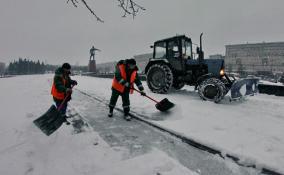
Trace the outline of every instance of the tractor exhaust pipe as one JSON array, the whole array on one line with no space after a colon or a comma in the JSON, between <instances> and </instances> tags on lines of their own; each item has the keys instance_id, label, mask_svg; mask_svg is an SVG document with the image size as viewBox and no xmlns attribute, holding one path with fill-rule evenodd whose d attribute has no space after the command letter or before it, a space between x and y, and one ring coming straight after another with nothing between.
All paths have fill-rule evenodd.
<instances>
[{"instance_id":1,"label":"tractor exhaust pipe","mask_svg":"<svg viewBox=\"0 0 284 175\"><path fill-rule=\"evenodd\" d=\"M198 61L200 65L201 65L204 59L204 53L202 47L202 37L203 33L201 33L200 36L200 43L199 47L197 47Z\"/></svg>"},{"instance_id":2,"label":"tractor exhaust pipe","mask_svg":"<svg viewBox=\"0 0 284 175\"><path fill-rule=\"evenodd\" d=\"M200 36L200 49L199 58L201 62L204 58L204 53L202 47L202 39L203 33L201 33Z\"/></svg>"},{"instance_id":3,"label":"tractor exhaust pipe","mask_svg":"<svg viewBox=\"0 0 284 175\"><path fill-rule=\"evenodd\" d=\"M200 51L202 51L202 39L203 33L201 33L200 36Z\"/></svg>"}]
</instances>

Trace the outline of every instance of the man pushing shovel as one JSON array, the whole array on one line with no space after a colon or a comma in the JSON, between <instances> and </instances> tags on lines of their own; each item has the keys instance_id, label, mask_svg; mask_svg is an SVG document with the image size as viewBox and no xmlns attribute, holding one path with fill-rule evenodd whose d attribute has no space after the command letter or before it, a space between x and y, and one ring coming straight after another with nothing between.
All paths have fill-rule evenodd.
<instances>
[{"instance_id":1,"label":"man pushing shovel","mask_svg":"<svg viewBox=\"0 0 284 175\"><path fill-rule=\"evenodd\" d=\"M68 102L69 101L71 100L72 86L77 85L77 81L73 80L72 81L70 77L71 71L70 73L71 67L72 66L68 63L65 63L55 71L55 75L53 81L51 92L52 95L57 108L59 108L59 111L61 114L65 119L65 123L68 125L70 124L66 119L67 118L66 113ZM67 97L67 98L64 102L64 100Z\"/></svg>"},{"instance_id":2,"label":"man pushing shovel","mask_svg":"<svg viewBox=\"0 0 284 175\"><path fill-rule=\"evenodd\" d=\"M109 108L109 112L108 117L112 117L113 115L113 110L120 95L122 98L123 105L124 115L125 120L129 121L131 120L131 116L129 116L130 106L129 94L133 94L134 83L136 84L139 89L142 96L146 96L146 93L144 92L144 88L140 80L139 76L137 72L138 70L135 59L125 59L127 60L122 60L118 62L115 68L115 73L112 84L112 94L110 99Z\"/></svg>"},{"instance_id":3,"label":"man pushing shovel","mask_svg":"<svg viewBox=\"0 0 284 175\"><path fill-rule=\"evenodd\" d=\"M34 124L44 133L48 136L55 132L63 123L64 121L67 125L71 124L65 119L67 118L66 113L68 101L72 100L71 99L72 87L75 85L77 85L77 81L73 80L71 80L70 75L69 77L70 73L71 67L69 63L64 63L61 67L56 70L55 73L51 90L51 93L53 97L55 104L56 105L51 105L51 106L47 111L47 112L42 115L38 118L33 121Z\"/></svg>"}]
</instances>

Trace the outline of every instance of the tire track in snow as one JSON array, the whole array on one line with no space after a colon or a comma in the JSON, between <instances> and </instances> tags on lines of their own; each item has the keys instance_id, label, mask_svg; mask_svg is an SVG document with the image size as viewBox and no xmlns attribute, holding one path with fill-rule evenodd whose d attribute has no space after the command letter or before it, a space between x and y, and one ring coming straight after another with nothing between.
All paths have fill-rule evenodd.
<instances>
[{"instance_id":1,"label":"tire track in snow","mask_svg":"<svg viewBox=\"0 0 284 175\"><path fill-rule=\"evenodd\" d=\"M0 154L4 154L9 152L10 151L19 147L22 145L26 144L27 141L23 141L23 142L15 144L1 150L0 149Z\"/></svg>"}]
</instances>

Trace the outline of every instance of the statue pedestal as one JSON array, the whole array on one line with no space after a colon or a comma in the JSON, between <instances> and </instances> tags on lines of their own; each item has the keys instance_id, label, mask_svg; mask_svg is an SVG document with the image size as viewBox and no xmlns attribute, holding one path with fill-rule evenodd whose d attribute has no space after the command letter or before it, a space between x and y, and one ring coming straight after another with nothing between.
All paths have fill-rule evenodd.
<instances>
[{"instance_id":1,"label":"statue pedestal","mask_svg":"<svg viewBox=\"0 0 284 175\"><path fill-rule=\"evenodd\" d=\"M94 60L89 60L89 65L88 66L89 72L93 72L96 73L96 61Z\"/></svg>"}]
</instances>

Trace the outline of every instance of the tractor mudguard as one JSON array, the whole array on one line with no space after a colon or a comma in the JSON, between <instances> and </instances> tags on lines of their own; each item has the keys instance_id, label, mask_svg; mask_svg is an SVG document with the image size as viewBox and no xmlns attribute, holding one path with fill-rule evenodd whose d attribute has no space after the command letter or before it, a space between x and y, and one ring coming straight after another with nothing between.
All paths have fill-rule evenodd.
<instances>
[{"instance_id":1,"label":"tractor mudguard","mask_svg":"<svg viewBox=\"0 0 284 175\"><path fill-rule=\"evenodd\" d=\"M203 81L206 79L214 77L215 76L211 73L207 73L209 74L205 74L197 78L196 85L197 86Z\"/></svg>"},{"instance_id":2,"label":"tractor mudguard","mask_svg":"<svg viewBox=\"0 0 284 175\"><path fill-rule=\"evenodd\" d=\"M259 79L255 78L247 78L243 79L239 79L234 81L232 85L230 90L231 92L231 98L234 99L240 98L244 96L251 95L253 95L258 92L258 85Z\"/></svg>"}]
</instances>

